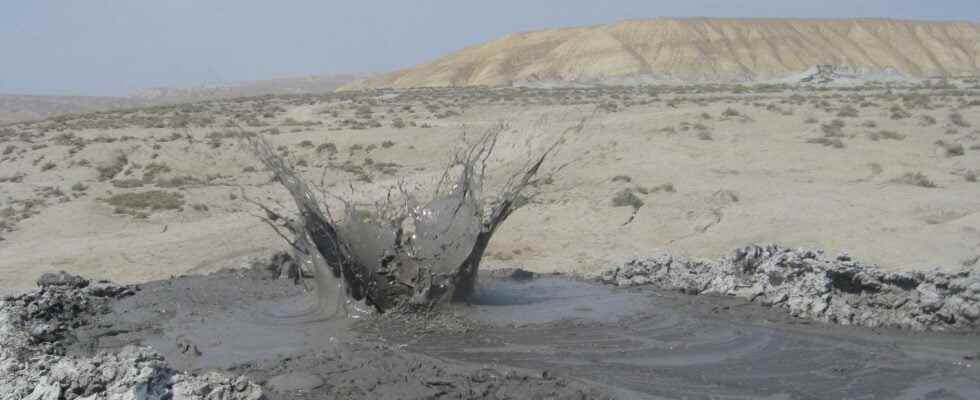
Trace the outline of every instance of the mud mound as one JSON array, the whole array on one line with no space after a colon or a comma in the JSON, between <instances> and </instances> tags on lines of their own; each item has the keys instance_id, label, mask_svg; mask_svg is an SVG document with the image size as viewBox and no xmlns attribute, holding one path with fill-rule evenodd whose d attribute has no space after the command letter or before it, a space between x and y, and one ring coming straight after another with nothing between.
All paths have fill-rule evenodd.
<instances>
[{"instance_id":1,"label":"mud mound","mask_svg":"<svg viewBox=\"0 0 980 400\"><path fill-rule=\"evenodd\" d=\"M636 259L603 272L600 278L603 282L620 286L650 285L679 290L691 294L710 294L742 297L767 306L785 309L794 316L838 324L871 327L892 327L916 330L977 330L980 326L980 273L967 270L955 273L931 272L898 273L881 271L876 267L858 262L845 255L830 259L821 252L770 245L761 246L753 245L735 251L732 256L716 261L687 259L664 253L651 257Z\"/></svg>"},{"instance_id":2,"label":"mud mound","mask_svg":"<svg viewBox=\"0 0 980 400\"><path fill-rule=\"evenodd\" d=\"M304 312L307 298L300 285L273 276L264 267L243 271L226 271L206 276L190 276L129 287L117 286L105 282L95 283L68 274L48 275L39 280L41 290L3 300L0 309L0 400L143 399L356 399L454 398L458 399L517 398L591 399L609 396L576 380L520 368L446 362L379 341L358 337L349 319L325 320Z\"/></svg>"},{"instance_id":3,"label":"mud mound","mask_svg":"<svg viewBox=\"0 0 980 400\"><path fill-rule=\"evenodd\" d=\"M85 279L62 272L58 274L46 274L38 280L41 290L22 295L4 298L0 303L0 389L0 399L4 400L139 399L190 399L257 400L263 398L262 389L242 377L230 378L214 373L195 375L182 374L168 367L162 356L146 347L127 346L117 352L101 352L93 356L66 355L66 348L75 341L73 331L89 324L98 314L109 312L110 302L135 294L135 287L118 286L105 282L92 283Z\"/></svg>"}]
</instances>

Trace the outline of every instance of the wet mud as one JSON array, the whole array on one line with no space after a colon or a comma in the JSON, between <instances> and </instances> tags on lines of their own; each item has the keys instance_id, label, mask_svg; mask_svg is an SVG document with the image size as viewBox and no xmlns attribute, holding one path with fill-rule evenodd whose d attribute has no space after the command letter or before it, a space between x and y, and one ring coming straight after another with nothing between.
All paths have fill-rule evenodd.
<instances>
[{"instance_id":1,"label":"wet mud","mask_svg":"<svg viewBox=\"0 0 980 400\"><path fill-rule=\"evenodd\" d=\"M151 346L176 370L201 373L215 369L247 377L262 386L270 399L367 398L708 398L835 399L844 398L935 399L980 399L980 372L975 364L980 356L980 337L974 333L927 333L830 325L801 319L733 297L693 296L648 287L618 288L556 275L500 274L483 278L471 304L449 306L436 315L365 317L358 321L320 318L301 288L287 281L265 279L248 270L146 283L133 295L113 301L109 311L76 330L69 352L80 355L119 349L132 344Z\"/></svg>"}]
</instances>

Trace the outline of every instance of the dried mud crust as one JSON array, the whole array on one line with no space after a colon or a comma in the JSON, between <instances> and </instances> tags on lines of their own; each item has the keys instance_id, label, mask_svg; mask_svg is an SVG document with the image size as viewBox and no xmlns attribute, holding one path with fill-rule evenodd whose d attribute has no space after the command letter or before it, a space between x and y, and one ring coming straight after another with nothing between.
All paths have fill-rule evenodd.
<instances>
[{"instance_id":1,"label":"dried mud crust","mask_svg":"<svg viewBox=\"0 0 980 400\"><path fill-rule=\"evenodd\" d=\"M837 324L939 331L980 331L980 272L968 269L950 273L937 271L927 272L885 272L874 266L856 261L845 255L831 258L818 251L785 248L777 245L753 245L736 250L732 256L718 260L694 260L663 253L651 257L639 258L605 270L600 277L601 282L622 286L652 285L696 295L716 295L737 296L767 306L786 310L793 316Z\"/></svg>"},{"instance_id":2,"label":"dried mud crust","mask_svg":"<svg viewBox=\"0 0 980 400\"><path fill-rule=\"evenodd\" d=\"M161 355L146 347L127 346L121 349L89 355L68 354L68 349L77 342L74 332L88 326L102 314L111 312L111 302L137 294L135 286L119 286L106 282L94 282L62 272L57 274L45 274L38 280L39 290L18 296L5 297L0 304L0 399L60 400L85 399L91 400L156 399L196 399L257 400L263 398L262 389L243 377L232 377L212 372L199 375L181 373L169 367Z\"/></svg>"}]
</instances>

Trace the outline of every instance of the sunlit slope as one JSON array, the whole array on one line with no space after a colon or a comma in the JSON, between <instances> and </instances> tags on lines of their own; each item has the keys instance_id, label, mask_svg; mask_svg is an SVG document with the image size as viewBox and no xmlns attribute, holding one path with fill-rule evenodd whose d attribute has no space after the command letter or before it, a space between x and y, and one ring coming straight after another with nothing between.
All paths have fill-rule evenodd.
<instances>
[{"instance_id":1,"label":"sunlit slope","mask_svg":"<svg viewBox=\"0 0 980 400\"><path fill-rule=\"evenodd\" d=\"M631 20L615 24L511 34L496 40L464 49L418 66L369 79L347 87L398 87L501 85L532 81L575 82L640 77L684 81L749 81L784 77L818 65L847 66L859 71L877 72L889 69L909 77L980 75L980 25L973 22L933 22L872 19L824 20L796 19L684 19L660 18L649 20Z\"/></svg>"}]
</instances>

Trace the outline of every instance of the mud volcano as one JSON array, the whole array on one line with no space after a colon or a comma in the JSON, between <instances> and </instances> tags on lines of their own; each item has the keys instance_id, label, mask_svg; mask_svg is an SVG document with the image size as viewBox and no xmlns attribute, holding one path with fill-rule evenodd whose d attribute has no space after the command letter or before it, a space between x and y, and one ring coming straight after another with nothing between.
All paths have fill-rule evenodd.
<instances>
[{"instance_id":1,"label":"mud volcano","mask_svg":"<svg viewBox=\"0 0 980 400\"><path fill-rule=\"evenodd\" d=\"M70 283L51 285L30 295L6 299L2 307L5 352L3 385L42 383L59 388L58 394L31 398L254 398L287 399L368 398L731 398L824 399L854 398L935 399L971 399L980 397L980 371L974 366L980 351L975 333L917 333L907 330L872 329L817 323L735 297L695 296L651 286L619 288L565 276L503 271L483 275L471 304L450 305L424 314L394 312L358 320L321 318L303 288L260 269L181 277L129 287ZM57 371L96 359L96 365L111 366L112 357L122 357L122 364L157 360L138 397L108 396L105 389L118 383ZM196 391L175 389L182 382L198 382ZM47 358L48 366L30 365L30 358ZM25 338L14 351L11 339L19 336ZM137 348L143 358L129 359Z\"/></svg>"}]
</instances>

